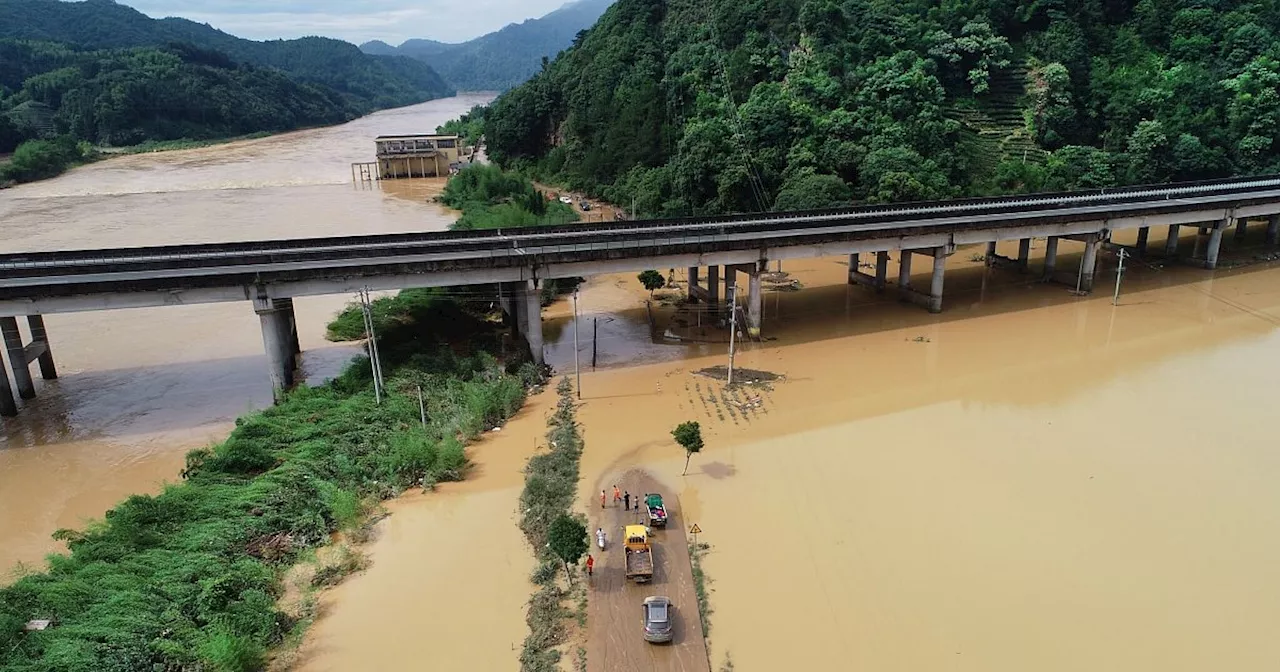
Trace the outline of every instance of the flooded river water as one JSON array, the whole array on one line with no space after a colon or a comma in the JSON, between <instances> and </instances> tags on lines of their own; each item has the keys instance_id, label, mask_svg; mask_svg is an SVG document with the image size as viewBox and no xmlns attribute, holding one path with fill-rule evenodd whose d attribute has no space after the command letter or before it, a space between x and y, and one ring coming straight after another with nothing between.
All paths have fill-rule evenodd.
<instances>
[{"instance_id":1,"label":"flooded river water","mask_svg":"<svg viewBox=\"0 0 1280 672\"><path fill-rule=\"evenodd\" d=\"M57 528L80 526L129 494L154 491L179 474L185 451L222 438L236 416L271 402L258 319L247 304L232 303L53 315L45 318L61 378L50 382L37 380L37 398L25 403L17 418L0 420L0 577L19 562L36 563L59 546L48 537ZM474 94L381 112L342 125L193 150L125 156L82 167L58 178L0 191L0 251L51 250L446 229L453 218L428 200L442 187L442 180L397 180L359 189L351 183L350 162L372 160L374 135L428 131L489 98ZM311 381L334 375L355 351L323 341L324 325L351 297L329 296L300 298L296 303L305 374Z\"/></svg>"},{"instance_id":2,"label":"flooded river water","mask_svg":"<svg viewBox=\"0 0 1280 672\"><path fill-rule=\"evenodd\" d=\"M718 382L692 372L725 362L725 344L655 345L635 274L590 279L579 299L584 435L582 502L631 467L654 473L713 547L704 564L712 582L711 650L715 670L730 656L735 670L818 669L1015 671L1273 669L1280 663L1280 453L1268 424L1280 339L1280 269L1266 263L1215 272L1138 262L1127 275L1118 307L1104 289L1087 299L1008 271L986 270L963 249L948 264L945 312L937 316L845 283L843 258L785 262L801 289L766 294L764 334L774 340L741 343L736 365L786 376L766 389L726 394ZM223 436L235 415L268 402L257 320L247 306L232 304L49 317L62 377L6 425L0 467L0 564L31 561L52 548L49 532L97 514L122 496L176 477L184 450ZM436 184L388 183L381 192L351 189L346 163L367 158L373 134L431 128L475 101L457 99L383 113L339 127L190 152L117 159L0 195L7 250L442 228L449 220L423 199ZM299 659L301 669L517 669L532 560L514 523L523 462L541 440L552 395L546 393L471 450L479 467L468 481L397 500L368 550L372 565L328 594ZM321 327L346 297L298 301L306 369L313 380L335 371L352 351L323 344ZM548 360L561 372L573 372L573 309L561 302L545 311ZM684 419L701 421L708 445L682 477L685 457L668 432ZM1074 263L1064 242L1060 268ZM1099 288L1115 280L1104 267Z\"/></svg>"}]
</instances>

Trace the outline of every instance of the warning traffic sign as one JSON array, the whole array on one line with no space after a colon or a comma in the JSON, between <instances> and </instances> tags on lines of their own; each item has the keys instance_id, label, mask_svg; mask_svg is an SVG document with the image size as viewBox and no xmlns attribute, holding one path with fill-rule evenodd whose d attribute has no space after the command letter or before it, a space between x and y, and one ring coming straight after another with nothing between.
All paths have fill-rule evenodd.
<instances>
[{"instance_id":1,"label":"warning traffic sign","mask_svg":"<svg viewBox=\"0 0 1280 672\"><path fill-rule=\"evenodd\" d=\"M690 534L698 534L702 532L699 526L695 522L689 529Z\"/></svg>"}]
</instances>

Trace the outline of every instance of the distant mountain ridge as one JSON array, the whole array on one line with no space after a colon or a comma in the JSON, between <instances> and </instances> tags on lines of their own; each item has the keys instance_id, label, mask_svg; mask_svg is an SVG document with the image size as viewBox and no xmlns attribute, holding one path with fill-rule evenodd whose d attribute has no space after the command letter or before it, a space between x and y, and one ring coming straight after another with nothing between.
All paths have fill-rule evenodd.
<instances>
[{"instance_id":1,"label":"distant mountain ridge","mask_svg":"<svg viewBox=\"0 0 1280 672\"><path fill-rule=\"evenodd\" d=\"M506 90L522 83L540 70L543 58L553 58L562 50L570 46L578 34L594 24L614 0L579 0L565 5L542 17L511 24L499 30L466 42L454 44L424 39L410 39L395 48L382 41L370 41L359 46L361 50L370 55L398 55L411 57L430 65L452 86L460 90Z\"/></svg>"},{"instance_id":2,"label":"distant mountain ridge","mask_svg":"<svg viewBox=\"0 0 1280 672\"><path fill-rule=\"evenodd\" d=\"M410 104L453 94L453 90L430 65L402 56L369 54L349 43L320 36L290 40L254 41L236 37L204 24L180 18L153 19L133 9L109 0L86 0L82 2L64 2L57 0L0 0L0 38L64 43L82 49L161 47L178 42L224 53L235 60L256 66L277 68L300 82L332 88L361 112Z\"/></svg>"}]
</instances>

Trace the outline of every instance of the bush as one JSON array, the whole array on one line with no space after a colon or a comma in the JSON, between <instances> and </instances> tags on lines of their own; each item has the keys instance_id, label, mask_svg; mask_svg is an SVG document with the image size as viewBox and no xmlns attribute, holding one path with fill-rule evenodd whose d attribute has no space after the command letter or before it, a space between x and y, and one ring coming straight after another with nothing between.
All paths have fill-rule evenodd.
<instances>
[{"instance_id":1,"label":"bush","mask_svg":"<svg viewBox=\"0 0 1280 672\"><path fill-rule=\"evenodd\" d=\"M8 164L0 165L0 183L7 181L28 182L52 177L62 173L74 165L88 158L92 151L87 147L81 147L72 137L63 135L51 140L29 140L18 146Z\"/></svg>"}]
</instances>

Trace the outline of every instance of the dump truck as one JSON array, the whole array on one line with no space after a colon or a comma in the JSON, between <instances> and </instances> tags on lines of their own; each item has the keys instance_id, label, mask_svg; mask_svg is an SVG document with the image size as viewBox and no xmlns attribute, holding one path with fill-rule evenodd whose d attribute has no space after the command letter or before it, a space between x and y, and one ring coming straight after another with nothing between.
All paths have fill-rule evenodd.
<instances>
[{"instance_id":1,"label":"dump truck","mask_svg":"<svg viewBox=\"0 0 1280 672\"><path fill-rule=\"evenodd\" d=\"M654 527L665 527L667 522L667 514L663 502L662 495L654 493L649 493L645 495L645 503L648 515L649 524Z\"/></svg>"},{"instance_id":2,"label":"dump truck","mask_svg":"<svg viewBox=\"0 0 1280 672\"><path fill-rule=\"evenodd\" d=\"M624 545L625 561L625 576L637 583L646 583L652 580L653 574L653 561L652 548L649 542L648 529L643 525L627 525L625 529L625 541Z\"/></svg>"}]
</instances>

